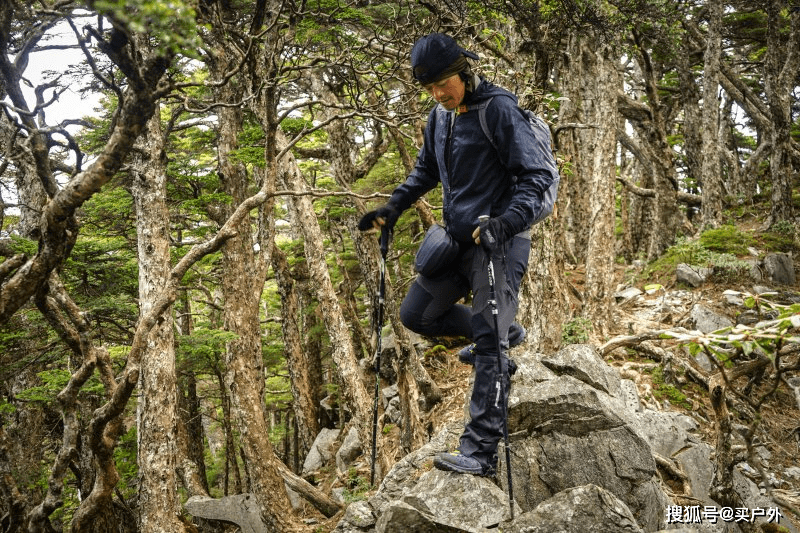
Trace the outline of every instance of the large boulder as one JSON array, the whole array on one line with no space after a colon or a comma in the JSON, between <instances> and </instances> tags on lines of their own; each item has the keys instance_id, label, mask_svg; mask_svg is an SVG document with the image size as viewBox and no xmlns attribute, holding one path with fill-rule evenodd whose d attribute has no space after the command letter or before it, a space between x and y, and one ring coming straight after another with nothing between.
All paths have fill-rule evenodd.
<instances>
[{"instance_id":1,"label":"large boulder","mask_svg":"<svg viewBox=\"0 0 800 533\"><path fill-rule=\"evenodd\" d=\"M507 530L510 533L643 533L627 506L612 493L600 487L592 484L573 488L560 492L537 506L534 510L524 514L514 521Z\"/></svg>"},{"instance_id":2,"label":"large boulder","mask_svg":"<svg viewBox=\"0 0 800 533\"><path fill-rule=\"evenodd\" d=\"M796 280L792 256L784 253L773 253L767 255L764 259L764 268L772 282L784 285L794 285Z\"/></svg>"},{"instance_id":3,"label":"large boulder","mask_svg":"<svg viewBox=\"0 0 800 533\"><path fill-rule=\"evenodd\" d=\"M571 346L551 356L532 353L514 354L520 368L512 379L508 417L515 517L510 520L504 442L498 450L500 461L497 478L493 479L435 471L431 463L435 454L455 447L464 425L457 422L445 426L426 444L397 462L383 479L377 493L367 501L350 505L335 531L341 533L420 531L465 532L488 531L564 532L585 531L621 532L660 531L703 533L739 532L738 524L719 521L696 524L666 523L667 509L676 510L688 502L706 509L718 506L707 494L713 476L712 447L697 438L697 425L691 417L675 412L644 409L632 381L621 378L590 346ZM766 508L769 504L753 483L737 473L736 489L747 506ZM660 479L659 463L672 462L669 470L682 471L688 481L687 492L667 487Z\"/></svg>"},{"instance_id":4,"label":"large boulder","mask_svg":"<svg viewBox=\"0 0 800 533\"><path fill-rule=\"evenodd\" d=\"M333 429L323 428L317 436L304 462L302 469L302 473L304 477L312 474L321 468L334 458L336 453L335 444L341 432L339 429Z\"/></svg>"},{"instance_id":5,"label":"large boulder","mask_svg":"<svg viewBox=\"0 0 800 533\"><path fill-rule=\"evenodd\" d=\"M523 510L528 511L558 493L579 485L593 484L606 489L626 504L641 527L651 531L659 529L664 525L664 510L669 502L658 482L656 465L649 444L631 429L613 409L598 397L604 393L569 375L563 375L533 387L514 386L509 404L509 432L528 436L516 440L512 447L512 479L514 487L520 487L513 493ZM618 376L613 389L622 391Z\"/></svg>"},{"instance_id":6,"label":"large boulder","mask_svg":"<svg viewBox=\"0 0 800 533\"><path fill-rule=\"evenodd\" d=\"M446 532L479 531L496 526L510 517L510 510L505 493L489 479L475 476L466 476L435 470L430 470L421 476L417 483L407 491L399 501L390 502L377 522L375 532L382 533L414 531Z\"/></svg>"},{"instance_id":7,"label":"large boulder","mask_svg":"<svg viewBox=\"0 0 800 533\"><path fill-rule=\"evenodd\" d=\"M242 533L264 533L268 531L261 519L259 506L253 494L239 494L216 499L214 498L196 496L189 498L185 505L186 510L195 517L229 523L238 525Z\"/></svg>"}]
</instances>

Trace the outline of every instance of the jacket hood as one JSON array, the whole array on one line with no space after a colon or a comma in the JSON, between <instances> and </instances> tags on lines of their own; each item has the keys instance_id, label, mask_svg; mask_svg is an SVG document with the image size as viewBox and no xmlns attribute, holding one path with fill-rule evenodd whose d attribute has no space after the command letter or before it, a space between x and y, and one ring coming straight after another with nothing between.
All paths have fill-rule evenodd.
<instances>
[{"instance_id":1,"label":"jacket hood","mask_svg":"<svg viewBox=\"0 0 800 533\"><path fill-rule=\"evenodd\" d=\"M463 105L470 105L479 104L484 101L499 95L504 95L512 98L515 104L518 102L517 97L512 93L502 88L497 86L475 73L470 80L469 78L466 83L466 90Z\"/></svg>"}]
</instances>

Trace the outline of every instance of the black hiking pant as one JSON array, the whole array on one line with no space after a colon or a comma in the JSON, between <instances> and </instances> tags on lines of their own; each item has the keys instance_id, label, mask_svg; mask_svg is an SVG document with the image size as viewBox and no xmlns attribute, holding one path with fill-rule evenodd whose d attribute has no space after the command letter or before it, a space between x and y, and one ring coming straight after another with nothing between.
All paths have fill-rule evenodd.
<instances>
[{"instance_id":1,"label":"black hiking pant","mask_svg":"<svg viewBox=\"0 0 800 533\"><path fill-rule=\"evenodd\" d=\"M502 428L506 398L498 398L497 353L496 333L489 300L488 257L482 246L465 245L448 273L433 279L419 275L410 288L401 306L400 315L403 324L411 330L426 336L463 336L472 339L476 345L475 382L470 403L470 419L461 438L460 451L479 460L485 466L495 466L497 445L502 435ZM530 238L518 235L505 243L501 254L493 258L495 278L495 295L498 312L497 319L501 348L504 353L508 347L508 331L515 318L518 306L518 293L521 280L527 268L530 251ZM506 354L501 355L506 397L509 389ZM456 303L472 293L472 307Z\"/></svg>"}]
</instances>

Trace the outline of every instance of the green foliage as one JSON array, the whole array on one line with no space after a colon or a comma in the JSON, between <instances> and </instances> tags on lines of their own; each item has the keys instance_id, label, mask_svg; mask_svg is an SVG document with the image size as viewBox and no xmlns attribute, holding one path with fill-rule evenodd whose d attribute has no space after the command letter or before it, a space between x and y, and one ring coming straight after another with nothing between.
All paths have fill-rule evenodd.
<instances>
[{"instance_id":1,"label":"green foliage","mask_svg":"<svg viewBox=\"0 0 800 533\"><path fill-rule=\"evenodd\" d=\"M660 401L665 399L673 405L687 409L691 409L692 405L685 394L677 387L671 384L666 383L664 377L662 367L655 367L651 372L651 376L655 387L653 391L653 396Z\"/></svg>"},{"instance_id":2,"label":"green foliage","mask_svg":"<svg viewBox=\"0 0 800 533\"><path fill-rule=\"evenodd\" d=\"M427 359L429 358L433 358L437 356L446 354L447 350L443 345L438 345L438 344L424 351L423 358Z\"/></svg>"},{"instance_id":3,"label":"green foliage","mask_svg":"<svg viewBox=\"0 0 800 533\"><path fill-rule=\"evenodd\" d=\"M262 168L266 165L264 155L264 148L265 136L263 131L257 124L250 122L245 122L242 130L238 136L238 142L239 146L232 154L232 158L242 163L247 166L253 166Z\"/></svg>"},{"instance_id":4,"label":"green foliage","mask_svg":"<svg viewBox=\"0 0 800 533\"><path fill-rule=\"evenodd\" d=\"M137 490L138 467L137 448L137 436L136 425L132 424L129 430L121 437L117 446L114 451L115 464L120 476L121 481L118 485L126 499L135 497Z\"/></svg>"},{"instance_id":5,"label":"green foliage","mask_svg":"<svg viewBox=\"0 0 800 533\"><path fill-rule=\"evenodd\" d=\"M706 230L700 236L699 242L702 247L710 251L735 255L748 255L747 248L753 244L753 238L732 225L727 225L719 228Z\"/></svg>"},{"instance_id":6,"label":"green foliage","mask_svg":"<svg viewBox=\"0 0 800 533\"><path fill-rule=\"evenodd\" d=\"M349 468L345 483L345 488L343 496L346 504L349 504L358 501L363 500L370 487L369 481L363 476L358 474L355 468Z\"/></svg>"},{"instance_id":7,"label":"green foliage","mask_svg":"<svg viewBox=\"0 0 800 533\"><path fill-rule=\"evenodd\" d=\"M0 396L0 419L1 421L3 416L12 415L16 412L16 407L12 404L6 401L4 397Z\"/></svg>"},{"instance_id":8,"label":"green foliage","mask_svg":"<svg viewBox=\"0 0 800 533\"><path fill-rule=\"evenodd\" d=\"M779 221L771 227L767 231L760 234L758 238L759 244L767 251L772 252L795 253L800 251L800 247L798 241L798 236L800 233L795 225L789 221Z\"/></svg>"},{"instance_id":9,"label":"green foliage","mask_svg":"<svg viewBox=\"0 0 800 533\"><path fill-rule=\"evenodd\" d=\"M10 239L10 247L14 254L23 254L27 256L32 256L37 252L38 244L36 241L15 235L12 235Z\"/></svg>"},{"instance_id":10,"label":"green foliage","mask_svg":"<svg viewBox=\"0 0 800 533\"><path fill-rule=\"evenodd\" d=\"M588 341L593 328L590 320L582 317L577 317L570 320L562 325L562 342L565 344L580 344Z\"/></svg>"},{"instance_id":11,"label":"green foliage","mask_svg":"<svg viewBox=\"0 0 800 533\"><path fill-rule=\"evenodd\" d=\"M269 440L273 446L278 446L283 440L289 431L285 423L279 423L272 426L269 432Z\"/></svg>"},{"instance_id":12,"label":"green foliage","mask_svg":"<svg viewBox=\"0 0 800 533\"><path fill-rule=\"evenodd\" d=\"M712 260L713 272L710 278L719 283L735 283L735 282L749 279L751 267L749 263L738 259L734 256L730 254L716 254Z\"/></svg>"},{"instance_id":13,"label":"green foliage","mask_svg":"<svg viewBox=\"0 0 800 533\"><path fill-rule=\"evenodd\" d=\"M748 276L750 271L750 265L729 253L721 253L710 249L703 245L702 240L692 240L681 237L677 239L676 243L663 254L644 269L638 279L644 281L658 280L663 282L667 278L673 278L678 264L683 263L696 267L712 269L712 277L719 282L729 282L736 281ZM716 248L724 248L720 243L721 235L739 235L739 233L725 230L720 233L713 233L706 241ZM743 238L739 237L738 242L750 242ZM740 245L734 245L729 247L737 250Z\"/></svg>"},{"instance_id":14,"label":"green foliage","mask_svg":"<svg viewBox=\"0 0 800 533\"><path fill-rule=\"evenodd\" d=\"M197 25L196 14L190 2L182 0L173 0L166 2L159 0L138 0L134 2L127 0L96 0L93 5L94 9L101 13L109 13L117 20L128 26L134 32L147 33L153 37L159 53L181 54L195 58L199 58L198 50L202 47L202 41L197 31Z\"/></svg>"},{"instance_id":15,"label":"green foliage","mask_svg":"<svg viewBox=\"0 0 800 533\"><path fill-rule=\"evenodd\" d=\"M755 352L774 360L780 348L789 344L800 342L800 303L780 303L771 298L779 295L775 293L757 295L733 292L740 296L748 307L757 309L762 319L770 312L778 317L770 320L763 320L751 327L741 324L711 333L698 335L694 332L666 332L666 335L684 345L689 349L690 354L696 355L702 350L722 367L733 367L740 357L748 357Z\"/></svg>"},{"instance_id":16,"label":"green foliage","mask_svg":"<svg viewBox=\"0 0 800 533\"><path fill-rule=\"evenodd\" d=\"M307 118L301 117L288 117L283 119L280 125L281 130L289 137L291 138L302 133L305 129L309 129L313 127L313 121Z\"/></svg>"},{"instance_id":17,"label":"green foliage","mask_svg":"<svg viewBox=\"0 0 800 533\"><path fill-rule=\"evenodd\" d=\"M198 367L207 367L207 363L218 360L225 351L225 347L226 343L236 338L236 334L226 331L215 329L209 329L202 327L198 327L193 330L191 335L182 335L177 337L177 347L176 354L179 360L196 363Z\"/></svg>"},{"instance_id":18,"label":"green foliage","mask_svg":"<svg viewBox=\"0 0 800 533\"><path fill-rule=\"evenodd\" d=\"M33 402L50 403L55 401L57 396L66 386L70 380L71 374L67 369L52 369L41 371L37 375L41 384L29 388L17 393L16 398L22 401ZM81 389L80 395L83 397L90 395L97 397L101 397L104 391L104 387L97 378L93 375Z\"/></svg>"}]
</instances>

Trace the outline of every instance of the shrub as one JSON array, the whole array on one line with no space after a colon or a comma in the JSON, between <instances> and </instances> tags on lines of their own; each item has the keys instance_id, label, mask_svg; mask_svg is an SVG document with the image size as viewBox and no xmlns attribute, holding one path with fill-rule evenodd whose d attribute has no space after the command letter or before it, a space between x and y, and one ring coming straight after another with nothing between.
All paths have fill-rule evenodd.
<instances>
[{"instance_id":1,"label":"shrub","mask_svg":"<svg viewBox=\"0 0 800 533\"><path fill-rule=\"evenodd\" d=\"M588 319L580 317L576 317L565 323L562 327L562 340L564 344L578 344L587 342L592 329L592 324Z\"/></svg>"},{"instance_id":2,"label":"shrub","mask_svg":"<svg viewBox=\"0 0 800 533\"><path fill-rule=\"evenodd\" d=\"M748 254L747 248L753 244L754 240L750 235L739 230L735 226L729 225L714 229L710 229L702 233L699 241L703 248L720 253L725 253L739 256Z\"/></svg>"}]
</instances>

